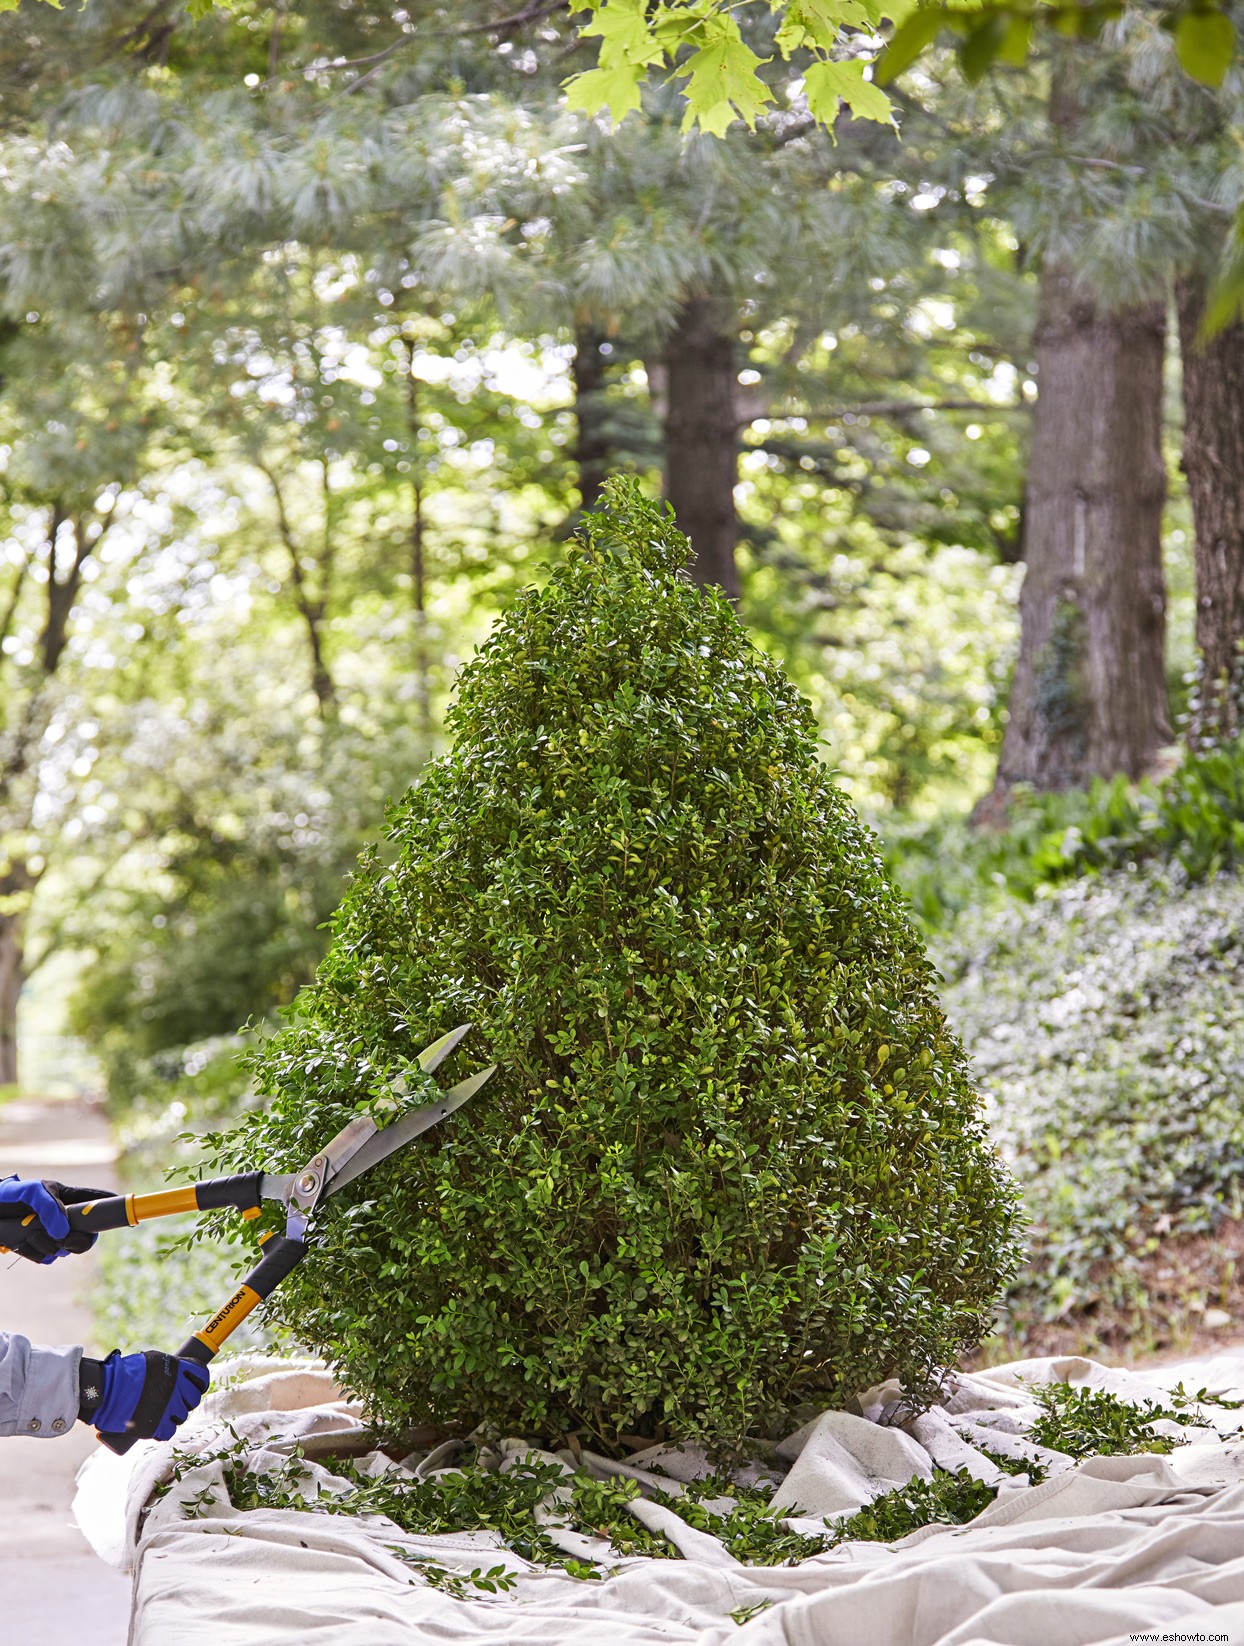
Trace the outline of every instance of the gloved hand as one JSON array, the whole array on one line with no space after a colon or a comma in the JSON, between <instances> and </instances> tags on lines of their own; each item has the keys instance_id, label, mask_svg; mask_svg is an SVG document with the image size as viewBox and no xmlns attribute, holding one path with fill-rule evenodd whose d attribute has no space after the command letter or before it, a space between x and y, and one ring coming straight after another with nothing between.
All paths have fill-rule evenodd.
<instances>
[{"instance_id":1,"label":"gloved hand","mask_svg":"<svg viewBox=\"0 0 1244 1646\"><path fill-rule=\"evenodd\" d=\"M0 1218L17 1218L27 1223L19 1240L8 1240L9 1249L34 1262L49 1263L64 1255L83 1253L95 1244L96 1235L71 1231L65 1207L109 1197L114 1191L67 1186L51 1180L28 1180L10 1176L0 1180Z\"/></svg>"},{"instance_id":2,"label":"gloved hand","mask_svg":"<svg viewBox=\"0 0 1244 1646\"><path fill-rule=\"evenodd\" d=\"M210 1376L208 1368L192 1360L158 1352L135 1353L123 1356L116 1350L102 1363L83 1357L79 1378L79 1419L92 1423L101 1434L167 1440L175 1430L198 1404L208 1387Z\"/></svg>"}]
</instances>

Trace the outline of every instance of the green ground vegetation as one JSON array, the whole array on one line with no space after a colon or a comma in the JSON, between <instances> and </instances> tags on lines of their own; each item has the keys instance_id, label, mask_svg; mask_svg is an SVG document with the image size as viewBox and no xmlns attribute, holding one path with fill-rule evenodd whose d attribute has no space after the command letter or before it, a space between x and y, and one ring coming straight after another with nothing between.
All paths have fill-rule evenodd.
<instances>
[{"instance_id":1,"label":"green ground vegetation","mask_svg":"<svg viewBox=\"0 0 1244 1646\"><path fill-rule=\"evenodd\" d=\"M1238 1093L1244 1058L1241 847L1244 746L1233 742L1187 758L1165 779L1132 786L1120 779L1082 793L1018 799L1006 832L974 831L957 822L899 826L886 850L930 935L948 1013L969 1047L988 1102L991 1127L1020 1183L1030 1220L1029 1260L1010 1297L995 1352L1003 1354L1031 1345L1114 1352L1186 1342L1208 1309L1220 1310L1224 1325L1235 1310L1244 1136Z\"/></svg>"}]
</instances>

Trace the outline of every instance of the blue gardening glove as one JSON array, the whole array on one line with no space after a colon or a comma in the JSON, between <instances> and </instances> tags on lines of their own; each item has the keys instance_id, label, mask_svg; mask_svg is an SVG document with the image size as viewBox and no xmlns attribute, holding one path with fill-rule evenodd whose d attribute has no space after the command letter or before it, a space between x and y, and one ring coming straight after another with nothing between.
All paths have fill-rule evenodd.
<instances>
[{"instance_id":1,"label":"blue gardening glove","mask_svg":"<svg viewBox=\"0 0 1244 1646\"><path fill-rule=\"evenodd\" d=\"M0 1180L0 1219L16 1219L24 1224L19 1238L8 1237L6 1243L9 1249L32 1261L47 1264L64 1255L82 1253L94 1246L97 1235L71 1231L65 1207L108 1197L113 1191L67 1186L51 1180L28 1180L10 1176Z\"/></svg>"},{"instance_id":2,"label":"blue gardening glove","mask_svg":"<svg viewBox=\"0 0 1244 1646\"><path fill-rule=\"evenodd\" d=\"M93 1424L101 1434L167 1440L201 1400L211 1377L206 1367L192 1360L158 1352L135 1353L123 1356L115 1350L103 1363L83 1358L79 1378L79 1418Z\"/></svg>"}]
</instances>

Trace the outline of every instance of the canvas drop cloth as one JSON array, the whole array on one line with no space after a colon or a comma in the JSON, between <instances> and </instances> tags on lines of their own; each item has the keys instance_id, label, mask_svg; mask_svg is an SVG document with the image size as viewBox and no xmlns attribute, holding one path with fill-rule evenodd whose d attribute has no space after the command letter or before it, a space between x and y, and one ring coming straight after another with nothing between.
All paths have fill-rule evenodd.
<instances>
[{"instance_id":1,"label":"canvas drop cloth","mask_svg":"<svg viewBox=\"0 0 1244 1646\"><path fill-rule=\"evenodd\" d=\"M597 1583L530 1566L488 1533L411 1537L386 1520L290 1510L236 1511L223 1488L222 1464L204 1460L162 1495L152 1495L170 1476L171 1446L145 1442L122 1460L101 1451L82 1470L76 1510L83 1529L104 1558L135 1573L131 1646L410 1646L417 1641L506 1646L657 1646L1085 1646L1148 1639L1244 1643L1244 1439L1229 1436L1244 1414L1205 1408L1218 1431L1175 1431L1183 1443L1170 1454L1072 1461L1042 1452L1050 1477L1035 1488L997 1470L980 1449L1034 1456L1025 1432L1036 1410L1024 1386L1056 1379L1106 1389L1130 1400L1159 1399L1176 1383L1238 1398L1244 1394L1243 1351L1140 1375L1073 1358L1024 1361L960 1379L943 1406L896 1427L893 1385L869 1392L861 1416L827 1412L779 1445L777 1502L806 1531L941 1463L1001 1485L995 1503L967 1528L927 1527L894 1545L847 1544L791 1567L749 1568L663 1507L637 1499L636 1515L674 1540L684 1560L613 1559L606 1544L569 1531L554 1533L570 1553L607 1559L615 1574ZM234 1429L260 1469L300 1439L325 1490L333 1489L330 1449L362 1441L359 1415L318 1365L243 1358L228 1368L176 1444L206 1459ZM694 1452L655 1448L621 1465L585 1453L580 1466L671 1486L666 1476L689 1478L707 1466ZM518 1581L508 1592L455 1598L402 1561L403 1552L461 1573L502 1564ZM454 1464L445 1448L407 1463L420 1475ZM529 1449L516 1439L490 1455L500 1469ZM374 1453L368 1468L394 1467Z\"/></svg>"}]
</instances>

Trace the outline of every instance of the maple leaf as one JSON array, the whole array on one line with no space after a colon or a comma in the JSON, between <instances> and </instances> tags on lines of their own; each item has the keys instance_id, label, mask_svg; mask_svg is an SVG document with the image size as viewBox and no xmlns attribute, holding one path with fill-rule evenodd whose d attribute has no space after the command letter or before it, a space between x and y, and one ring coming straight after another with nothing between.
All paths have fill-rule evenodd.
<instances>
[{"instance_id":1,"label":"maple leaf","mask_svg":"<svg viewBox=\"0 0 1244 1646\"><path fill-rule=\"evenodd\" d=\"M864 0L790 0L775 38L779 50L787 56L802 46L824 50L832 46L843 23L862 24L877 21L875 5Z\"/></svg>"},{"instance_id":2,"label":"maple leaf","mask_svg":"<svg viewBox=\"0 0 1244 1646\"><path fill-rule=\"evenodd\" d=\"M616 126L628 113L641 107L640 85L645 72L643 65L624 63L616 67L588 70L571 77L566 83L567 106L591 116L608 109L612 124Z\"/></svg>"},{"instance_id":3,"label":"maple leaf","mask_svg":"<svg viewBox=\"0 0 1244 1646\"><path fill-rule=\"evenodd\" d=\"M820 62L808 67L804 79L809 110L816 119L831 129L837 117L840 101L846 103L854 117L894 125L892 106L885 92L870 80L864 78L866 64L859 59L846 62Z\"/></svg>"},{"instance_id":4,"label":"maple leaf","mask_svg":"<svg viewBox=\"0 0 1244 1646\"><path fill-rule=\"evenodd\" d=\"M591 22L584 25L581 32L584 36L595 36L601 38L600 61L602 67L616 67L624 63L646 65L661 59L662 51L650 28L642 0L608 0L595 13Z\"/></svg>"},{"instance_id":5,"label":"maple leaf","mask_svg":"<svg viewBox=\"0 0 1244 1646\"><path fill-rule=\"evenodd\" d=\"M688 107L683 123L684 131L696 126L719 135L731 124L728 119L723 123L723 110L729 108L750 127L773 99L773 94L756 73L764 62L741 40L723 32L716 40L693 53L677 71L687 79L684 91Z\"/></svg>"}]
</instances>

